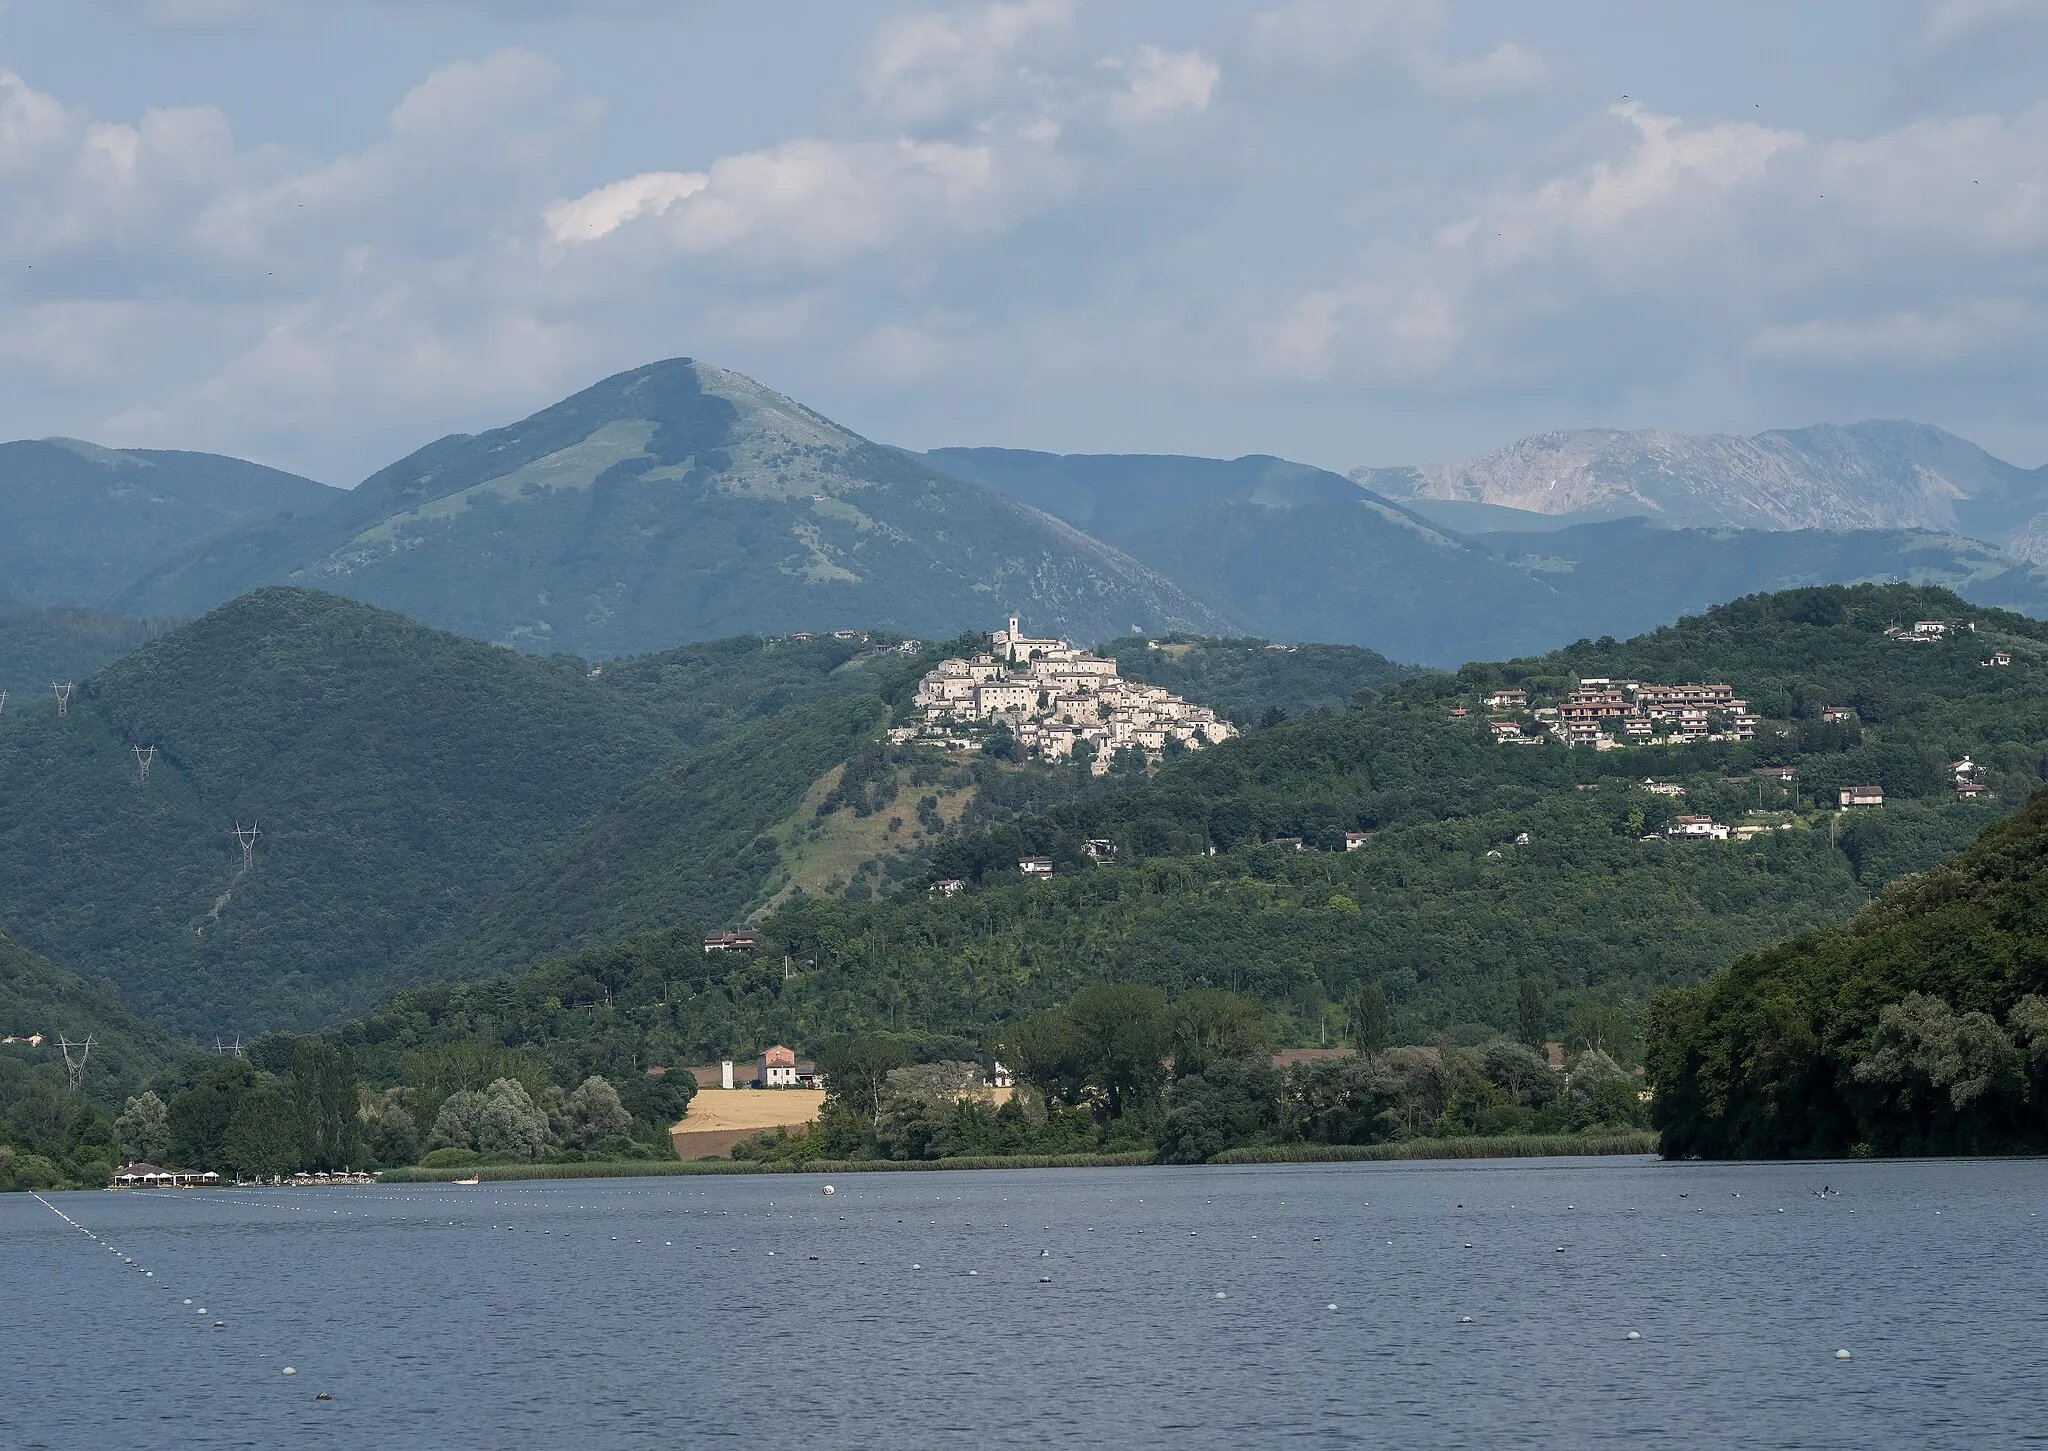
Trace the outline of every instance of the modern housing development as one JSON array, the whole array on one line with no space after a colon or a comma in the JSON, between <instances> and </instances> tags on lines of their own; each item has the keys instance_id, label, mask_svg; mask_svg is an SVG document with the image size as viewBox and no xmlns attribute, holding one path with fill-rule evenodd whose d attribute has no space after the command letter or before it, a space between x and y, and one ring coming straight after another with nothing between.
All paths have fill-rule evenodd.
<instances>
[{"instance_id":1,"label":"modern housing development","mask_svg":"<svg viewBox=\"0 0 2048 1451\"><path fill-rule=\"evenodd\" d=\"M1118 675L1116 662L1075 647L1063 640L1025 637L1018 617L1011 616L1006 629L993 634L989 652L944 661L924 677L914 700L920 723L893 729L890 737L899 743L922 739L961 749L978 749L979 741L961 733L964 727L1004 725L1014 734L1022 754L1054 761L1092 752L1094 773L1106 773L1116 752L1134 749L1156 758L1174 741L1191 750L1222 742L1238 732L1210 709L1190 703L1159 687L1124 680Z\"/></svg>"},{"instance_id":2,"label":"modern housing development","mask_svg":"<svg viewBox=\"0 0 2048 1451\"><path fill-rule=\"evenodd\" d=\"M1526 690L1500 689L1484 698L1493 737L1502 744L1539 744L1548 738L1571 746L1605 750L1624 746L1676 741L1743 741L1753 739L1759 719L1727 684L1669 684L1593 677L1580 679L1558 706L1531 709Z\"/></svg>"}]
</instances>

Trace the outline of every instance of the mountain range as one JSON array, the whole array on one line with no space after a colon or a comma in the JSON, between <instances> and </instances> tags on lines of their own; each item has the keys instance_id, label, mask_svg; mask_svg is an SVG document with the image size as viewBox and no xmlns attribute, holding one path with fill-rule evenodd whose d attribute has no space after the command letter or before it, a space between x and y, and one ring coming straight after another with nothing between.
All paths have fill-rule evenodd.
<instances>
[{"instance_id":1,"label":"mountain range","mask_svg":"<svg viewBox=\"0 0 2048 1451\"><path fill-rule=\"evenodd\" d=\"M1640 514L1663 525L1766 530L1916 529L1959 534L1994 544L2016 558L2048 563L2048 467L2023 470L1944 430L1908 421L1874 420L1854 424L1768 431L1751 437L1594 429L1543 433L1462 463L1353 470L1349 476L1365 488L1418 507L1451 527L1516 527L1492 509L1590 520Z\"/></svg>"},{"instance_id":2,"label":"mountain range","mask_svg":"<svg viewBox=\"0 0 2048 1451\"><path fill-rule=\"evenodd\" d=\"M255 522L317 513L345 497L344 491L244 460L211 454L141 449L114 450L75 440L60 438L0 444L0 591L27 605L98 606L139 574L166 558L225 531Z\"/></svg>"},{"instance_id":3,"label":"mountain range","mask_svg":"<svg viewBox=\"0 0 2048 1451\"><path fill-rule=\"evenodd\" d=\"M194 614L261 584L296 584L344 593L443 628L526 650L613 657L742 632L782 632L842 624L943 635L1017 611L1049 628L1092 640L1123 631L1216 630L1231 623L1213 608L1080 531L865 440L746 377L683 358L621 373L523 421L482 435L447 437L376 473L326 511L239 528L182 554L112 595L110 607L129 615Z\"/></svg>"},{"instance_id":4,"label":"mountain range","mask_svg":"<svg viewBox=\"0 0 2048 1451\"><path fill-rule=\"evenodd\" d=\"M1576 638L1630 635L1741 594L1830 582L1901 581L1950 587L1974 601L2048 616L2048 574L2027 561L2048 551L2048 476L2011 466L1939 428L1878 422L1733 437L1599 431L1545 434L1464 464L1335 473L1271 456L1219 459L943 447L920 456L874 443L746 377L697 360L672 359L616 375L528 418L480 435L442 438L346 491L221 456L103 448L62 440L0 446L0 596L0 690L43 692L51 679L80 677L158 627L127 622L194 617L254 588L280 584L338 593L521 652L612 659L725 636L856 626L932 638L1022 615L1033 628L1095 643L1124 634L1252 635L1361 645L1398 659L1433 665L1540 652ZM58 606L113 611L113 616L48 615Z\"/></svg>"}]
</instances>

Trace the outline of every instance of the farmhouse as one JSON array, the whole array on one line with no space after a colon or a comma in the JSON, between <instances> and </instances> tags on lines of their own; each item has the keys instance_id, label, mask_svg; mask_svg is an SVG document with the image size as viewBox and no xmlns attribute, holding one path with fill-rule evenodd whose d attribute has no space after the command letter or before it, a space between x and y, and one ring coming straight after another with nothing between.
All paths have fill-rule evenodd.
<instances>
[{"instance_id":1,"label":"farmhouse","mask_svg":"<svg viewBox=\"0 0 2048 1451\"><path fill-rule=\"evenodd\" d=\"M703 940L703 951L707 954L717 951L752 951L757 944L757 933L750 929L705 933Z\"/></svg>"},{"instance_id":2,"label":"farmhouse","mask_svg":"<svg viewBox=\"0 0 2048 1451\"><path fill-rule=\"evenodd\" d=\"M1871 785L1840 788L1838 795L1840 808L1846 810L1854 808L1882 807L1884 803L1884 795L1881 787Z\"/></svg>"}]
</instances>

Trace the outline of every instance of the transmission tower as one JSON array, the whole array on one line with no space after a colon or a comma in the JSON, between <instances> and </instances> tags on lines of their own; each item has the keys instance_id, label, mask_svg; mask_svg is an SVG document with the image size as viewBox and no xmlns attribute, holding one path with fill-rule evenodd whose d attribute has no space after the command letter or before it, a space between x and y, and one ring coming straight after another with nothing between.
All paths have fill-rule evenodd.
<instances>
[{"instance_id":1,"label":"transmission tower","mask_svg":"<svg viewBox=\"0 0 2048 1451\"><path fill-rule=\"evenodd\" d=\"M254 823L244 829L238 822L232 831L241 846L243 857L243 872L249 870L252 864L254 846L260 834Z\"/></svg>"},{"instance_id":2,"label":"transmission tower","mask_svg":"<svg viewBox=\"0 0 2048 1451\"><path fill-rule=\"evenodd\" d=\"M80 1088L86 1069L90 1051L94 1041L90 1034L82 1043L75 1043L60 1035L60 1047L64 1056L70 1090L76 1093ZM74 1049L77 1055L74 1059Z\"/></svg>"},{"instance_id":3,"label":"transmission tower","mask_svg":"<svg viewBox=\"0 0 2048 1451\"><path fill-rule=\"evenodd\" d=\"M4 711L7 698L7 692L0 689L0 715L4 715Z\"/></svg>"},{"instance_id":4,"label":"transmission tower","mask_svg":"<svg viewBox=\"0 0 2048 1451\"><path fill-rule=\"evenodd\" d=\"M146 783L156 748L152 745L147 747L137 746L133 748L137 759L141 783Z\"/></svg>"},{"instance_id":5,"label":"transmission tower","mask_svg":"<svg viewBox=\"0 0 2048 1451\"><path fill-rule=\"evenodd\" d=\"M58 683L54 681L52 687L56 697L60 719L68 715L68 704L75 685L71 682Z\"/></svg>"},{"instance_id":6,"label":"transmission tower","mask_svg":"<svg viewBox=\"0 0 2048 1451\"><path fill-rule=\"evenodd\" d=\"M216 1056L232 1056L238 1058L244 1057L243 1048L238 1035L232 1045L223 1043L217 1036L215 1046Z\"/></svg>"}]
</instances>

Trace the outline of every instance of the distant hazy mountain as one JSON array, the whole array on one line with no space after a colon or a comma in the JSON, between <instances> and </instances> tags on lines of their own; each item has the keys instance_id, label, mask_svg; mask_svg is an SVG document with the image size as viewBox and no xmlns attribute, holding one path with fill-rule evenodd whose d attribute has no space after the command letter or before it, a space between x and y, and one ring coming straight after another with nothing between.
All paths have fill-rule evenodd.
<instances>
[{"instance_id":1,"label":"distant hazy mountain","mask_svg":"<svg viewBox=\"0 0 2048 1451\"><path fill-rule=\"evenodd\" d=\"M2048 615L2048 580L1980 542L1922 530L1810 530L1654 529L1633 518L1588 525L1478 502L1460 502L1460 523L1493 531L1467 538L1334 474L1264 456L1227 461L1161 456L1064 456L995 449L939 449L926 456L932 463L1066 518L1276 638L1366 645L1398 660L1444 665L1545 651L1578 638L1634 634L1739 595L1809 584L1897 581L1944 585L1983 602Z\"/></svg>"},{"instance_id":2,"label":"distant hazy mountain","mask_svg":"<svg viewBox=\"0 0 2048 1451\"><path fill-rule=\"evenodd\" d=\"M0 443L0 580L25 604L97 605L140 572L217 533L246 523L319 511L341 495L341 490L243 460L202 453L143 450L116 451L69 439Z\"/></svg>"},{"instance_id":3,"label":"distant hazy mountain","mask_svg":"<svg viewBox=\"0 0 2048 1451\"><path fill-rule=\"evenodd\" d=\"M1642 514L1661 524L1771 529L1927 529L1984 539L2019 557L2048 563L2048 469L2022 470L1941 429L1905 421L1869 421L1856 424L1770 431L1748 438L1726 435L1690 436L1667 431L1576 430L1535 435L1492 454L1454 464L1355 469L1353 480L1391 499L1448 501L1592 518Z\"/></svg>"},{"instance_id":4,"label":"distant hazy mountain","mask_svg":"<svg viewBox=\"0 0 2048 1451\"><path fill-rule=\"evenodd\" d=\"M611 656L726 635L845 625L941 636L1020 612L1033 628L1092 639L1130 630L1226 630L1232 622L1196 597L1058 520L869 442L743 376L682 358L622 373L514 425L481 435L448 437L381 471L320 515L268 521L211 540L117 595L128 614L197 613L261 583L304 584L382 605L443 628L525 649Z\"/></svg>"},{"instance_id":5,"label":"distant hazy mountain","mask_svg":"<svg viewBox=\"0 0 2048 1451\"><path fill-rule=\"evenodd\" d=\"M1397 660L1455 664L1476 656L1528 654L1559 643L1552 621L1556 591L1548 581L1332 473L1266 456L1224 460L1148 455L1055 455L1016 450L945 448L925 455L933 465L992 487L1081 527L1240 617L1255 630L1283 639L1367 645Z\"/></svg>"}]
</instances>

